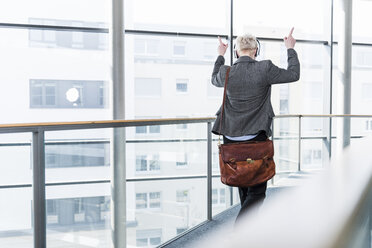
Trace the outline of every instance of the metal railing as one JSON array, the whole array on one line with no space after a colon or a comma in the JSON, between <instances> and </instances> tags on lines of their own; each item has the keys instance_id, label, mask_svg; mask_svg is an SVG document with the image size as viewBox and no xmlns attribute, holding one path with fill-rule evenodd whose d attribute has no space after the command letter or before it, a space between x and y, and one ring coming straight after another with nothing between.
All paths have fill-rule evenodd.
<instances>
[{"instance_id":1,"label":"metal railing","mask_svg":"<svg viewBox=\"0 0 372 248\"><path fill-rule=\"evenodd\" d=\"M86 181L68 182L46 183L45 178L45 132L52 131L58 131L107 128L120 128L144 126L159 125L203 123L207 124L207 175L182 176L166 177L151 177L126 179L127 182L163 180L207 178L207 221L212 219L212 138L211 134L212 122L216 119L212 117L207 118L187 118L165 119L129 120L99 121L71 122L57 123L37 123L0 125L0 133L32 133L32 168L33 180L32 184L12 185L1 185L0 189L23 187L33 187L33 227L34 247L41 248L46 246L46 201L45 190L46 186L74 185L81 184L110 183L110 180L98 180ZM112 206L121 209L126 206ZM113 216L113 218L119 218L123 216ZM125 194L120 196L125 199ZM115 191L115 185L113 185L113 191ZM114 163L113 166L120 166Z\"/></svg>"},{"instance_id":2,"label":"metal railing","mask_svg":"<svg viewBox=\"0 0 372 248\"><path fill-rule=\"evenodd\" d=\"M301 158L301 146L302 140L313 139L320 139L327 143L328 153L330 159L332 155L332 139L336 139L337 137L331 134L333 133L332 120L335 118L372 118L372 115L337 115L330 114L326 115L278 115L273 118L272 127L273 134L272 137L273 140L290 139L298 139L298 171L302 171L301 163L302 159ZM302 133L303 126L302 122L305 118L329 118L329 123L328 132L324 132L325 135L321 136L316 136L304 137ZM298 118L298 130L297 137L276 137L274 134L274 129L276 120L282 119L285 118ZM358 135L354 135L349 138L361 138L364 136Z\"/></svg>"},{"instance_id":3,"label":"metal railing","mask_svg":"<svg viewBox=\"0 0 372 248\"><path fill-rule=\"evenodd\" d=\"M135 182L155 180L198 179L207 179L207 221L212 220L212 178L219 175L212 175L212 143L213 141L211 133L212 124L215 120L214 116L204 118L188 118L166 119L132 120L98 121L71 122L57 123L40 123L20 124L0 125L0 133L32 133L32 150L33 180L32 184L4 185L0 185L0 189L12 188L33 187L33 209L34 247L45 247L38 244L46 244L46 231L45 186L51 186L89 184L106 183L110 183L110 180L99 180L45 183L45 132L50 131L59 131L89 129L108 128L119 128L158 125L198 123L205 123L207 127L206 139L196 139L200 141L207 141L207 175L180 176L131 178L126 178L126 182ZM348 117L353 118L372 118L372 115L281 115L275 117L273 123L273 135L276 120L283 118L298 118L298 171L302 170L301 165L301 141L308 138L315 139L330 140L336 138L332 136L332 128L329 129L329 135L306 137L302 137L302 118L340 118ZM162 142L162 140L133 140L127 142ZM275 140L286 139L296 138L294 137L279 137L274 136L271 138ZM230 198L233 194L230 190ZM232 199L230 199L230 205L232 205Z\"/></svg>"}]
</instances>

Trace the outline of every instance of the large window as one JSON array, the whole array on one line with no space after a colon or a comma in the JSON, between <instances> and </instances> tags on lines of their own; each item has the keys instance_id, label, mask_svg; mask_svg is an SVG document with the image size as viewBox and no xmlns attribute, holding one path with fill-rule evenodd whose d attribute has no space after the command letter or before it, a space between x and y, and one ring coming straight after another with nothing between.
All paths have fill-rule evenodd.
<instances>
[{"instance_id":1,"label":"large window","mask_svg":"<svg viewBox=\"0 0 372 248\"><path fill-rule=\"evenodd\" d=\"M268 59L281 68L287 67L287 52L282 39L295 26L296 49L301 63L300 82L271 86L271 100L275 114L329 114L332 105L334 114L339 114L337 98L340 94L336 91L338 78L337 72L331 78L331 61L337 68L337 45L331 42L331 36L337 42L337 1L325 0L261 0L125 0L125 52L125 85L125 119L135 119L139 117L160 118L213 116L221 106L223 90L212 85L210 80L214 63L217 57L218 35L226 42L230 42L230 30L234 36L247 32L262 38L260 60ZM110 0L1 0L0 7L2 72L0 76L0 111L3 123L52 121L75 121L112 119L112 75L110 42L111 28ZM128 225L128 246L149 247L156 246L185 229L206 220L204 198L199 198L204 186L203 180L186 182L156 180L156 182L142 181L128 184L128 216L135 225ZM130 131L126 152L128 177L190 175L201 174L206 167L194 161L203 161L206 153L205 146L198 150L193 141L205 139L206 125L181 124L169 126L138 126ZM110 242L96 243L110 227L103 222L109 220L107 199L95 183L75 185L48 186L47 214L48 224L53 229L47 237L57 237L47 246L62 245L69 240L105 248ZM103 135L95 139L87 135L77 136L72 131L62 135L57 132L48 133L45 155L48 182L68 182L76 180L106 180L110 170L110 135ZM372 92L372 34L370 30L372 1L353 0L353 42L359 43L353 45L352 92L352 114L371 114ZM327 137L325 119L303 118L301 134L312 136L302 141L302 162L310 168L316 167L327 155L326 143L322 137ZM299 133L297 120L282 119L277 121L278 170L290 170L298 164L295 138ZM15 197L3 213L17 212L17 218L0 219L0 224L9 222L14 230L7 230L10 236L17 230L23 230L10 238L1 233L7 243L9 238L22 243L24 233L30 234L32 219L30 206L25 199L31 199L27 194ZM28 174L22 176L17 169L17 184L29 184L31 156L15 156L3 162L14 168L26 165ZM214 207L221 208L228 206L228 191L221 186L212 190ZM372 120L365 118L352 127L352 133L372 133ZM212 155L214 173L218 174L218 151ZM229 48L225 57L225 65L233 64ZM336 7L334 13L334 29L331 28L332 2ZM9 180L6 172L0 175L0 181ZM233 26L230 26L230 12L233 16ZM318 146L311 145L313 141L320 141ZM109 185L105 186L106 193L110 191ZM26 177L28 182L20 182ZM0 247L4 246L0 237Z\"/></svg>"},{"instance_id":2,"label":"large window","mask_svg":"<svg viewBox=\"0 0 372 248\"><path fill-rule=\"evenodd\" d=\"M207 33L228 33L228 26L227 17L229 9L229 0L205 0L201 1L195 0L181 0L177 1L171 0L159 0L155 1L151 0L127 0L125 8L125 24L127 29L161 31L186 32ZM210 11L212 7L214 11Z\"/></svg>"},{"instance_id":3,"label":"large window","mask_svg":"<svg viewBox=\"0 0 372 248\"><path fill-rule=\"evenodd\" d=\"M295 36L299 39L310 39L323 40L327 39L328 32L328 28L330 21L330 13L331 1L317 0L309 1L287 0L275 1L277 0L263 0L259 1L249 0L234 0L234 32L237 34L248 32L260 37L265 37L282 38L288 34L290 28L294 26L296 31ZM314 13L317 13L318 18L313 18Z\"/></svg>"}]
</instances>

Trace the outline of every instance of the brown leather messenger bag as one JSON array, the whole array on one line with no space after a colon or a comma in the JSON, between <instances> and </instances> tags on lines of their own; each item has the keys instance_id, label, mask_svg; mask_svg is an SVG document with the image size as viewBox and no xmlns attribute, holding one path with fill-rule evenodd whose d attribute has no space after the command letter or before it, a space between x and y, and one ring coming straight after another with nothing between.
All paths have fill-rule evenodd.
<instances>
[{"instance_id":1,"label":"brown leather messenger bag","mask_svg":"<svg viewBox=\"0 0 372 248\"><path fill-rule=\"evenodd\" d=\"M273 159L274 151L273 142L268 139L265 141L248 141L236 143L222 144L218 143L219 149L219 158L221 178L222 183L230 186L245 187L253 186L269 180L275 175L275 163ZM227 70L225 80L223 101L222 105L219 134L221 135L222 126L228 79L230 70L230 66Z\"/></svg>"}]
</instances>

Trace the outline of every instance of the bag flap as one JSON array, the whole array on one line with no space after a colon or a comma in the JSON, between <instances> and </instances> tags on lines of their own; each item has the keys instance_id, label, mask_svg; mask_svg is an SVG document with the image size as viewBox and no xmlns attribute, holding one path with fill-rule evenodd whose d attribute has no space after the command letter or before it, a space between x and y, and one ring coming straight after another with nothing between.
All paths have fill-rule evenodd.
<instances>
[{"instance_id":1,"label":"bag flap","mask_svg":"<svg viewBox=\"0 0 372 248\"><path fill-rule=\"evenodd\" d=\"M223 161L228 163L232 158L236 161L244 161L248 158L255 160L261 159L265 157L272 158L274 155L274 151L273 142L268 139L265 141L251 141L236 143L222 144L219 148L220 153Z\"/></svg>"}]
</instances>

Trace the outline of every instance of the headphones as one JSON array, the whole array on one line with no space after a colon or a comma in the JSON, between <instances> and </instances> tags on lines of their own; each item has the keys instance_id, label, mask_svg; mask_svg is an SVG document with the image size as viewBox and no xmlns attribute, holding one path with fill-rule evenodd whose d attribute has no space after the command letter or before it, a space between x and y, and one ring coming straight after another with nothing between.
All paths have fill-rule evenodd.
<instances>
[{"instance_id":1,"label":"headphones","mask_svg":"<svg viewBox=\"0 0 372 248\"><path fill-rule=\"evenodd\" d=\"M257 49L255 54L255 58L256 57L260 55L261 46L259 41L256 37ZM239 56L236 49L236 44L234 44L234 56L235 58L239 58Z\"/></svg>"}]
</instances>

